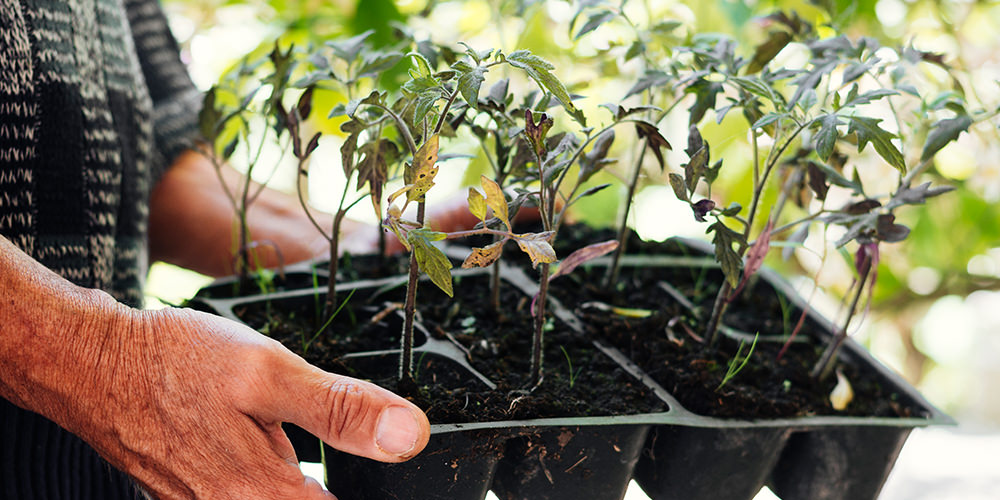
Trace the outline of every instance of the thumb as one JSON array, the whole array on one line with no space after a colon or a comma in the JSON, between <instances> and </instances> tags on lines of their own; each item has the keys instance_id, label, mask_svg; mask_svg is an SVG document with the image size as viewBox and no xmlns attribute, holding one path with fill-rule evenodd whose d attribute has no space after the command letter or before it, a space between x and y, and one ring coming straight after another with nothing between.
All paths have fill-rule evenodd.
<instances>
[{"instance_id":1,"label":"thumb","mask_svg":"<svg viewBox=\"0 0 1000 500\"><path fill-rule=\"evenodd\" d=\"M286 421L296 424L317 436L333 448L352 454L386 462L402 462L418 454L428 444L430 425L425 415L417 406L385 389L371 383L326 372L312 366L288 352L290 359L287 367L274 374L275 385L258 407L265 411L260 417L273 421Z\"/></svg>"}]
</instances>

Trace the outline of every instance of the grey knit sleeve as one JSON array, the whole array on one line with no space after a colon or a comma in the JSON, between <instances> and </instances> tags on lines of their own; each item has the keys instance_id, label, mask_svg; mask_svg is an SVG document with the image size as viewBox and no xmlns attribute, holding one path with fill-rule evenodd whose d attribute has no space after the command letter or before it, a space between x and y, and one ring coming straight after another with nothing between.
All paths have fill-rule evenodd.
<instances>
[{"instance_id":1,"label":"grey knit sleeve","mask_svg":"<svg viewBox=\"0 0 1000 500\"><path fill-rule=\"evenodd\" d=\"M194 86L180 57L177 43L169 29L165 15L157 0L124 0L138 57L153 104L153 119L156 144L160 157L152 172L152 178L155 182L176 157L191 146L198 135L198 115L201 105L202 95Z\"/></svg>"}]
</instances>

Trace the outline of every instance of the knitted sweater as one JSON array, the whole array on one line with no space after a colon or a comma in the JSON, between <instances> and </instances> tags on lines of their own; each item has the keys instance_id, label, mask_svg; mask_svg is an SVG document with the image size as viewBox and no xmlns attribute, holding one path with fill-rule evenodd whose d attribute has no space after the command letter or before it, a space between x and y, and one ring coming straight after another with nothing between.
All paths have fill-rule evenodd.
<instances>
[{"instance_id":1,"label":"knitted sweater","mask_svg":"<svg viewBox=\"0 0 1000 500\"><path fill-rule=\"evenodd\" d=\"M146 237L148 195L153 182L175 156L183 150L195 132L200 99L183 66L157 0L0 0L0 232L36 260L78 285L103 289L132 306L141 304L141 286L147 262Z\"/></svg>"},{"instance_id":2,"label":"knitted sweater","mask_svg":"<svg viewBox=\"0 0 1000 500\"><path fill-rule=\"evenodd\" d=\"M195 134L199 96L187 76L157 0L0 0L0 233L44 265L78 285L104 289L126 304L139 305L147 260L146 243L148 197L152 184ZM118 500L139 498L129 479L102 460L91 447L45 418L19 408L0 397L0 499L35 500Z\"/></svg>"}]
</instances>

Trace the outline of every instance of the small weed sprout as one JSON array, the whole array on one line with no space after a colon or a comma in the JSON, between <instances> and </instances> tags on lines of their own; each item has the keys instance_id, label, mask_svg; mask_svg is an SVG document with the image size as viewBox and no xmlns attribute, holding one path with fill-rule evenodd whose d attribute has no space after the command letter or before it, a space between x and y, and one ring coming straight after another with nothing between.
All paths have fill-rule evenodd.
<instances>
[{"instance_id":1,"label":"small weed sprout","mask_svg":"<svg viewBox=\"0 0 1000 500\"><path fill-rule=\"evenodd\" d=\"M743 354L743 350L746 344L742 341L740 342L736 354L727 362L727 370L720 384L716 387L715 391L718 392L730 381L743 370L749 361L757 344L759 337L759 333L756 333L752 342L745 356Z\"/></svg>"}]
</instances>

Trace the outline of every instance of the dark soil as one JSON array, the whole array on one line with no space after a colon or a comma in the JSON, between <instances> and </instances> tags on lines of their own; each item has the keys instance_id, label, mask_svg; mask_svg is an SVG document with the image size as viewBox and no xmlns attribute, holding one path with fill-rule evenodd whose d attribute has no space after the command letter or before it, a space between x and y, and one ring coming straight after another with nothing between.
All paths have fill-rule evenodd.
<instances>
[{"instance_id":1,"label":"dark soil","mask_svg":"<svg viewBox=\"0 0 1000 500\"><path fill-rule=\"evenodd\" d=\"M278 340L310 362L329 371L364 378L404 395L424 409L433 423L452 423L556 417L633 414L663 410L665 406L612 360L566 328L553 323L547 337L544 357L547 368L541 385L532 389L528 386L532 327L527 308L530 300L508 284L503 289L502 302L505 314L498 316L490 311L484 294L467 292L486 289L488 278L484 275L455 279L456 297L452 301L428 282L422 282L419 291L419 320L434 337L463 346L473 367L498 386L492 390L450 359L418 350L415 354L415 387L400 387L397 382L398 357L394 355L346 359L344 354L398 348L401 328L400 303L406 290L402 286L373 297L358 291L344 310L344 321L338 320L305 351L302 347L303 334L309 337L317 330L314 305L323 298L269 304L255 303L239 308L236 313L249 325ZM424 342L418 333L417 348Z\"/></svg>"},{"instance_id":2,"label":"dark soil","mask_svg":"<svg viewBox=\"0 0 1000 500\"><path fill-rule=\"evenodd\" d=\"M573 309L584 321L590 334L606 340L621 350L671 393L689 410L707 416L755 419L823 415L911 417L916 406L908 403L898 394L885 390L877 380L860 372L855 365L842 361L837 366L849 381L855 394L854 399L844 411L833 410L828 398L836 383L835 375L819 382L808 375L825 346L816 339L825 339L829 335L808 317L797 336L798 341L778 360L783 341L758 342L747 365L721 388L721 383L740 346L740 341L723 336L715 348L708 348L700 340L704 323L723 278L720 270L703 268L624 268L614 290L609 292L602 286L607 269L595 266L586 266L551 284L551 294ZM760 281L750 285L730 305L724 318L725 324L741 332L788 337L801 315L801 311L783 300L767 283ZM628 248L644 253L665 253L690 256L691 251L674 245L631 241ZM695 311L688 309L660 286L665 283L679 291L693 303ZM627 314L650 314L646 317L632 317L607 310L605 305L638 310L621 312ZM742 346L744 354L750 349L749 341Z\"/></svg>"},{"instance_id":3,"label":"dark soil","mask_svg":"<svg viewBox=\"0 0 1000 500\"><path fill-rule=\"evenodd\" d=\"M253 304L236 311L253 327L263 331L324 369L370 379L415 401L437 423L639 413L663 410L662 403L616 364L562 324L552 321L546 335L543 383L527 391L532 329L529 298L507 283L502 288L500 313L489 307L487 275L455 278L455 299L449 298L427 281L421 282L418 297L418 319L433 338L461 345L473 367L499 386L493 391L447 358L418 350L424 340L418 335L415 368L416 387L398 387L396 380L398 361L394 356L345 360L344 354L399 348L400 314L405 288L357 293L333 324L304 353L301 340L311 337L322 323L315 313L315 303L322 304L322 292L313 299L303 299L286 304ZM807 375L824 347L817 340L830 335L808 319L798 337L806 342L795 343L780 361L776 358L783 342L758 342L746 367L720 388L720 384L741 343L725 336L714 348L706 348L698 339L722 278L720 271L706 268L625 268L617 286L611 292L602 288L605 268L585 266L551 283L551 294L584 320L589 338L600 338L620 349L691 411L708 416L749 419L825 415L912 416L916 405L888 390L847 361L837 366L850 381L856 397L846 410L838 413L828 402L836 377L818 383ZM784 303L767 283L752 283L731 305L723 321L739 331L764 335L788 335L801 314ZM555 245L560 258L584 244L615 238L613 233L565 227ZM406 258L389 259L389 266L369 273L358 258L341 263L341 276L367 280L405 269ZM643 242L632 238L627 247L630 253L690 255L695 252L677 245ZM665 282L694 303L694 311L682 305L660 285ZM504 262L530 267L516 247L505 251Z\"/></svg>"}]
</instances>

